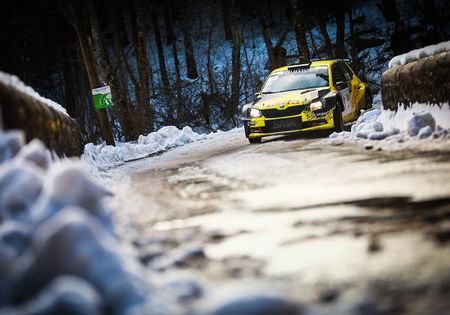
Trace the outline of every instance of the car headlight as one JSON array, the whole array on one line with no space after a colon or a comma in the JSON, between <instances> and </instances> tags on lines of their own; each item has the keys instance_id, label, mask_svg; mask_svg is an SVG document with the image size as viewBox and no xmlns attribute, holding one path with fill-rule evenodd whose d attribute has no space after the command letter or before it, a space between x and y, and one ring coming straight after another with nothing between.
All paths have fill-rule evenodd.
<instances>
[{"instance_id":1,"label":"car headlight","mask_svg":"<svg viewBox=\"0 0 450 315\"><path fill-rule=\"evenodd\" d=\"M250 117L253 118L257 118L262 116L262 114L260 110L253 108L250 111Z\"/></svg>"},{"instance_id":2,"label":"car headlight","mask_svg":"<svg viewBox=\"0 0 450 315\"><path fill-rule=\"evenodd\" d=\"M318 102L314 102L310 104L310 110L313 111L319 110L323 108L324 106L322 102L320 101L316 101Z\"/></svg>"}]
</instances>

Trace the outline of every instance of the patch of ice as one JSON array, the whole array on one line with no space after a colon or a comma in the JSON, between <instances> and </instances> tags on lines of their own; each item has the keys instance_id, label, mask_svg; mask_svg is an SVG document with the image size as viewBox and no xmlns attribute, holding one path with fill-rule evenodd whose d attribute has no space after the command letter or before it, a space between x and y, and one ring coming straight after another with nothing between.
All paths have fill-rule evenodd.
<instances>
[{"instance_id":1,"label":"patch of ice","mask_svg":"<svg viewBox=\"0 0 450 315\"><path fill-rule=\"evenodd\" d=\"M391 59L388 65L389 69L415 61L419 60L419 59L439 54L439 53L446 52L450 51L450 41L446 41L435 45L431 45L420 49L413 50L405 54L399 55Z\"/></svg>"},{"instance_id":2,"label":"patch of ice","mask_svg":"<svg viewBox=\"0 0 450 315\"><path fill-rule=\"evenodd\" d=\"M43 97L37 93L34 89L27 85L16 76L0 71L0 82L8 86L17 90L18 91L34 98L38 101L68 116L66 109L59 104L49 99Z\"/></svg>"}]
</instances>

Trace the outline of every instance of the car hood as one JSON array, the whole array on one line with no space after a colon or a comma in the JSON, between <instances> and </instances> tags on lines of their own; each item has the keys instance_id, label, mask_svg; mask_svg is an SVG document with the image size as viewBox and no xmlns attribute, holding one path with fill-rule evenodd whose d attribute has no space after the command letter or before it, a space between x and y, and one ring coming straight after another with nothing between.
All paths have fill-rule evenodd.
<instances>
[{"instance_id":1,"label":"car hood","mask_svg":"<svg viewBox=\"0 0 450 315\"><path fill-rule=\"evenodd\" d=\"M291 104L300 105L308 104L312 101L328 93L331 90L327 87L323 87L321 88L316 88L283 92L271 94L263 94L262 97L256 100L252 107L260 110L273 108L278 107L281 105Z\"/></svg>"}]
</instances>

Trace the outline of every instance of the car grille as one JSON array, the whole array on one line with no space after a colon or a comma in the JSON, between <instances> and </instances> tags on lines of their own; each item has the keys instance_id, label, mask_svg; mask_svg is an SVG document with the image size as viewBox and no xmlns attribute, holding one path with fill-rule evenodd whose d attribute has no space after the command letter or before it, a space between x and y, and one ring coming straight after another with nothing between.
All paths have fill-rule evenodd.
<instances>
[{"instance_id":1,"label":"car grille","mask_svg":"<svg viewBox=\"0 0 450 315\"><path fill-rule=\"evenodd\" d=\"M269 109L261 110L262 113L264 117L269 118L277 118L289 116L298 115L302 113L305 107L306 106L294 106L284 109Z\"/></svg>"},{"instance_id":2,"label":"car grille","mask_svg":"<svg viewBox=\"0 0 450 315\"><path fill-rule=\"evenodd\" d=\"M297 118L293 118L274 120L269 120L265 121L265 127L264 132L268 133L277 132L287 131L301 129L302 127L302 122L300 118L296 117Z\"/></svg>"}]
</instances>

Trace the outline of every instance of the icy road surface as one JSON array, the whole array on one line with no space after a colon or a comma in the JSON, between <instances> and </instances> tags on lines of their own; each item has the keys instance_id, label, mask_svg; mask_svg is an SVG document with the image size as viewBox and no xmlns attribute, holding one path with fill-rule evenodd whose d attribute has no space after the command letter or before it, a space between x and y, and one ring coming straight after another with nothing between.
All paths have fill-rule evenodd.
<instances>
[{"instance_id":1,"label":"icy road surface","mask_svg":"<svg viewBox=\"0 0 450 315\"><path fill-rule=\"evenodd\" d=\"M323 134L265 139L261 145L249 145L240 129L171 150L160 155L126 164L114 172L110 186L116 195L109 202L123 235L133 244L150 273L181 269L199 273L211 283L234 279L261 279L277 284L303 300L335 299L335 295L344 296L346 292L370 290L370 295L388 299L391 293L401 291L408 295L421 297L416 301L430 300L434 308L447 307L450 282L450 248L448 242L450 238L450 151L417 152L411 151L385 152L348 144L335 147L323 140ZM182 255L187 259L177 260Z\"/></svg>"}]
</instances>

